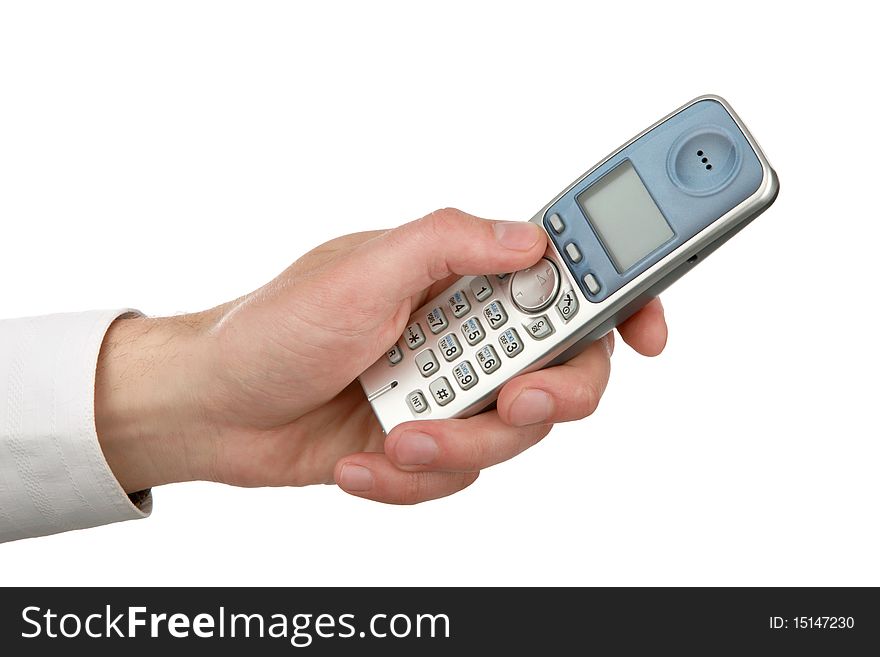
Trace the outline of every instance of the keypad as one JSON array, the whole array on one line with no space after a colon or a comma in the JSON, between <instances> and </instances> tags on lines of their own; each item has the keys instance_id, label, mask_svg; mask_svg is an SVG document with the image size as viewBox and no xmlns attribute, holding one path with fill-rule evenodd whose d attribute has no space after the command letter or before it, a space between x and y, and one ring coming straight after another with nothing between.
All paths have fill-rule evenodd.
<instances>
[{"instance_id":1,"label":"keypad","mask_svg":"<svg viewBox=\"0 0 880 657\"><path fill-rule=\"evenodd\" d=\"M418 414L427 410L428 408L427 400L421 390L417 390L410 393L407 397L407 403L413 412Z\"/></svg>"},{"instance_id":2,"label":"keypad","mask_svg":"<svg viewBox=\"0 0 880 657\"><path fill-rule=\"evenodd\" d=\"M460 343L454 333L449 333L438 341L438 348L447 362L450 362L454 360L463 353Z\"/></svg>"},{"instance_id":3,"label":"keypad","mask_svg":"<svg viewBox=\"0 0 880 657\"><path fill-rule=\"evenodd\" d=\"M503 353L509 357L513 357L519 354L523 349L523 344L516 331L517 330L511 328L503 332L499 337L498 341Z\"/></svg>"},{"instance_id":4,"label":"keypad","mask_svg":"<svg viewBox=\"0 0 880 657\"><path fill-rule=\"evenodd\" d=\"M552 334L554 331L552 324L546 315L542 315L524 324L525 328L532 337L538 340L541 340Z\"/></svg>"},{"instance_id":5,"label":"keypad","mask_svg":"<svg viewBox=\"0 0 880 657\"><path fill-rule=\"evenodd\" d=\"M444 406L450 402L455 398L455 393L448 381L445 377L440 377L429 384L429 389L433 397L439 406Z\"/></svg>"},{"instance_id":6,"label":"keypad","mask_svg":"<svg viewBox=\"0 0 880 657\"><path fill-rule=\"evenodd\" d=\"M478 351L476 355L477 360L481 368L486 374L490 374L499 368L502 363L493 346L487 345Z\"/></svg>"},{"instance_id":7,"label":"keypad","mask_svg":"<svg viewBox=\"0 0 880 657\"><path fill-rule=\"evenodd\" d=\"M479 381L476 373L469 361L463 361L453 369L453 374L459 386L464 390L469 390Z\"/></svg>"},{"instance_id":8,"label":"keypad","mask_svg":"<svg viewBox=\"0 0 880 657\"><path fill-rule=\"evenodd\" d=\"M450 311L458 319L470 311L470 305L466 293L462 290L458 290L451 295L447 300L447 304Z\"/></svg>"},{"instance_id":9,"label":"keypad","mask_svg":"<svg viewBox=\"0 0 880 657\"><path fill-rule=\"evenodd\" d=\"M410 349L415 349L424 344L426 339L421 327L418 323L413 323L407 327L404 333L404 338L407 345Z\"/></svg>"},{"instance_id":10,"label":"keypad","mask_svg":"<svg viewBox=\"0 0 880 657\"><path fill-rule=\"evenodd\" d=\"M565 323L578 312L579 304L576 296L572 290L568 288L561 296L559 301L556 305L557 311L563 320Z\"/></svg>"},{"instance_id":11,"label":"keypad","mask_svg":"<svg viewBox=\"0 0 880 657\"><path fill-rule=\"evenodd\" d=\"M420 352L415 359L417 365L422 375L428 377L438 371L440 366L432 350L428 349L427 350Z\"/></svg>"},{"instance_id":12,"label":"keypad","mask_svg":"<svg viewBox=\"0 0 880 657\"><path fill-rule=\"evenodd\" d=\"M401 361L403 357L403 353L399 346L396 343L387 353L387 357L389 361L392 366L397 364Z\"/></svg>"},{"instance_id":13,"label":"keypad","mask_svg":"<svg viewBox=\"0 0 880 657\"><path fill-rule=\"evenodd\" d=\"M500 301L494 300L485 307L483 313L491 328L495 329L503 325L507 321L508 317L506 312Z\"/></svg>"},{"instance_id":14,"label":"keypad","mask_svg":"<svg viewBox=\"0 0 880 657\"><path fill-rule=\"evenodd\" d=\"M533 340L543 340L555 332L554 322L567 322L578 312L579 304L575 289L565 286L557 299L561 279L555 264L549 261L520 272L487 276L476 276L461 282L462 287L449 295L445 302L424 313L418 321L407 326L400 342L387 351L388 362L393 366L403 361L406 350L403 344L415 352L414 361L428 388L412 390L406 397L406 402L414 416L429 413L431 406L445 406L455 399L457 391L478 390L479 378L497 372L506 358L513 358L523 352L525 347L521 332L526 330ZM512 325L505 299L509 289L505 279L511 279L515 284L508 292L518 299L514 305L527 307L531 317L521 315L515 306ZM579 252L569 249L564 252L568 259L578 261ZM528 302L530 296L540 296L540 304ZM555 303L556 314L546 308ZM533 277L533 281L522 276L523 272Z\"/></svg>"},{"instance_id":15,"label":"keypad","mask_svg":"<svg viewBox=\"0 0 880 657\"><path fill-rule=\"evenodd\" d=\"M471 317L462 324L461 331L469 345L475 345L485 338L485 332L479 320L475 317Z\"/></svg>"},{"instance_id":16,"label":"keypad","mask_svg":"<svg viewBox=\"0 0 880 657\"><path fill-rule=\"evenodd\" d=\"M427 314L427 323L431 332L435 334L439 333L449 325L444 312L440 307L436 307Z\"/></svg>"},{"instance_id":17,"label":"keypad","mask_svg":"<svg viewBox=\"0 0 880 657\"><path fill-rule=\"evenodd\" d=\"M470 288L472 293L476 300L481 302L488 298L492 294L493 290L488 280L485 276L477 276L470 281Z\"/></svg>"}]
</instances>

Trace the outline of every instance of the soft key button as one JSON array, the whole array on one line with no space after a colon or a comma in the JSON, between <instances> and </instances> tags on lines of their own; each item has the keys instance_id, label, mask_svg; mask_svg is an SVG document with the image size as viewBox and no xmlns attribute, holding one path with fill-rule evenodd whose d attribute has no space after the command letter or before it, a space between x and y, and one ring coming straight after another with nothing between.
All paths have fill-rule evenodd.
<instances>
[{"instance_id":1,"label":"soft key button","mask_svg":"<svg viewBox=\"0 0 880 657\"><path fill-rule=\"evenodd\" d=\"M577 263L581 261L582 255L579 249L576 244L572 243L568 243L564 248L565 252L568 257L573 263Z\"/></svg>"}]
</instances>

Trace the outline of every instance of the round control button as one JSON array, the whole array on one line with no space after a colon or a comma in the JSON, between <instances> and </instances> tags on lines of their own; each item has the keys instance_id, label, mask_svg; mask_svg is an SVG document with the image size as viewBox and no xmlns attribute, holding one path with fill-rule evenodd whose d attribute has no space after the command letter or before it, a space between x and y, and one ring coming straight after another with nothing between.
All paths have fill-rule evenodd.
<instances>
[{"instance_id":1,"label":"round control button","mask_svg":"<svg viewBox=\"0 0 880 657\"><path fill-rule=\"evenodd\" d=\"M543 310L553 303L558 293L560 285L560 278L558 270L555 264L546 258L542 258L537 264L513 274L510 285L510 292L512 300L519 309L527 313L535 313Z\"/></svg>"}]
</instances>

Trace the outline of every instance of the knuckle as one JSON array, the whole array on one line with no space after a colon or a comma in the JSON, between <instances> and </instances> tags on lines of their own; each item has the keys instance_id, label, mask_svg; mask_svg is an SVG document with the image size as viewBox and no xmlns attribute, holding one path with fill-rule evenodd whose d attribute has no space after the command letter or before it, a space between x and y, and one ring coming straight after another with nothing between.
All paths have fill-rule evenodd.
<instances>
[{"instance_id":1,"label":"knuckle","mask_svg":"<svg viewBox=\"0 0 880 657\"><path fill-rule=\"evenodd\" d=\"M438 239L448 238L451 232L458 231L469 226L471 222L472 218L462 211L454 208L444 208L432 212L423 219L427 224L432 235Z\"/></svg>"},{"instance_id":2,"label":"knuckle","mask_svg":"<svg viewBox=\"0 0 880 657\"><path fill-rule=\"evenodd\" d=\"M425 501L428 488L428 478L430 474L425 472L411 473L406 479L406 483L403 487L399 498L398 503L405 505L413 505Z\"/></svg>"},{"instance_id":3,"label":"knuckle","mask_svg":"<svg viewBox=\"0 0 880 657\"><path fill-rule=\"evenodd\" d=\"M601 392L594 382L585 382L578 394L578 417L582 418L590 416L597 410L601 397Z\"/></svg>"}]
</instances>

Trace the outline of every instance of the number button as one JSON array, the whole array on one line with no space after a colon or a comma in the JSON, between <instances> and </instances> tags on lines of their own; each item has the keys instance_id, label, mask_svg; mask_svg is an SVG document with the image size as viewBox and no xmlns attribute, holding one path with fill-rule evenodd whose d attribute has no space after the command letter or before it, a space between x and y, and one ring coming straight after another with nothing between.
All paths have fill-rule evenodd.
<instances>
[{"instance_id":1,"label":"number button","mask_svg":"<svg viewBox=\"0 0 880 657\"><path fill-rule=\"evenodd\" d=\"M387 353L387 357L392 367L401 361L403 357L403 353L400 348L396 343Z\"/></svg>"},{"instance_id":2,"label":"number button","mask_svg":"<svg viewBox=\"0 0 880 657\"><path fill-rule=\"evenodd\" d=\"M419 324L415 323L407 327L404 334L407 346L411 349L415 349L425 343L426 338Z\"/></svg>"},{"instance_id":3,"label":"number button","mask_svg":"<svg viewBox=\"0 0 880 657\"><path fill-rule=\"evenodd\" d=\"M523 345L517 333L514 329L508 329L499 336L499 343L504 353L511 357L518 355L523 349Z\"/></svg>"},{"instance_id":4,"label":"number button","mask_svg":"<svg viewBox=\"0 0 880 657\"><path fill-rule=\"evenodd\" d=\"M464 291L458 290L449 297L447 301L447 304L450 310L456 318L460 318L470 310L470 305Z\"/></svg>"},{"instance_id":5,"label":"number button","mask_svg":"<svg viewBox=\"0 0 880 657\"><path fill-rule=\"evenodd\" d=\"M477 276L470 281L470 289L476 300L482 302L492 294L492 288L488 280L485 276Z\"/></svg>"},{"instance_id":6,"label":"number button","mask_svg":"<svg viewBox=\"0 0 880 657\"><path fill-rule=\"evenodd\" d=\"M559 301L555 307L565 323L577 313L579 306L578 301L573 291L570 289L563 293Z\"/></svg>"},{"instance_id":7,"label":"number button","mask_svg":"<svg viewBox=\"0 0 880 657\"><path fill-rule=\"evenodd\" d=\"M491 328L495 329L503 325L507 321L508 317L501 303L497 300L493 300L484 310L483 313Z\"/></svg>"},{"instance_id":8,"label":"number button","mask_svg":"<svg viewBox=\"0 0 880 657\"><path fill-rule=\"evenodd\" d=\"M553 327L546 315L544 315L524 324L530 335L537 340L541 340L552 334L554 331Z\"/></svg>"},{"instance_id":9,"label":"number button","mask_svg":"<svg viewBox=\"0 0 880 657\"><path fill-rule=\"evenodd\" d=\"M444 406L450 402L455 398L455 394L448 381L445 377L439 377L430 384L429 388L435 400L440 406Z\"/></svg>"},{"instance_id":10,"label":"number button","mask_svg":"<svg viewBox=\"0 0 880 657\"><path fill-rule=\"evenodd\" d=\"M464 361L453 369L453 374L462 390L468 390L474 386L478 381L476 373L468 361Z\"/></svg>"},{"instance_id":11,"label":"number button","mask_svg":"<svg viewBox=\"0 0 880 657\"><path fill-rule=\"evenodd\" d=\"M485 333L481 324L476 317L471 317L462 324L461 331L469 345L474 345L485 339Z\"/></svg>"},{"instance_id":12,"label":"number button","mask_svg":"<svg viewBox=\"0 0 880 657\"><path fill-rule=\"evenodd\" d=\"M462 349L459 341L453 333L449 333L438 341L438 347L447 362L451 362L461 355Z\"/></svg>"},{"instance_id":13,"label":"number button","mask_svg":"<svg viewBox=\"0 0 880 657\"><path fill-rule=\"evenodd\" d=\"M429 328L433 334L437 334L443 330L449 325L443 311L440 307L436 307L427 314L427 321Z\"/></svg>"},{"instance_id":14,"label":"number button","mask_svg":"<svg viewBox=\"0 0 880 657\"><path fill-rule=\"evenodd\" d=\"M432 350L428 349L418 354L415 360L421 374L425 377L427 377L439 370L439 364Z\"/></svg>"},{"instance_id":15,"label":"number button","mask_svg":"<svg viewBox=\"0 0 880 657\"><path fill-rule=\"evenodd\" d=\"M487 345L477 352L476 357L482 369L486 374L490 374L499 368L501 364L500 359L494 349L491 345Z\"/></svg>"},{"instance_id":16,"label":"number button","mask_svg":"<svg viewBox=\"0 0 880 657\"><path fill-rule=\"evenodd\" d=\"M417 390L410 393L407 397L407 403L412 411L417 414L424 412L428 409L428 404L421 390Z\"/></svg>"}]
</instances>

